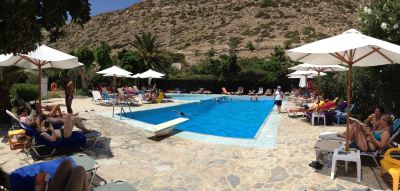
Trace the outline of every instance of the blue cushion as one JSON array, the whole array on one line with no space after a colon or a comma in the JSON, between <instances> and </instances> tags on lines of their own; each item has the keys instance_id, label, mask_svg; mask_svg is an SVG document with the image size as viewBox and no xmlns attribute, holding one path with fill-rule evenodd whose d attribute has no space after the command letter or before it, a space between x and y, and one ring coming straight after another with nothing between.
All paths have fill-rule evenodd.
<instances>
[{"instance_id":1,"label":"blue cushion","mask_svg":"<svg viewBox=\"0 0 400 191\"><path fill-rule=\"evenodd\" d=\"M58 140L54 142L50 142L47 140L37 132L37 131L30 127L23 124L21 125L23 125L27 135L35 138L35 140L41 145L45 145L54 148L73 147L80 147L85 146L86 142L86 137L82 134L73 130L71 137L63 139L58 139Z\"/></svg>"},{"instance_id":2,"label":"blue cushion","mask_svg":"<svg viewBox=\"0 0 400 191\"><path fill-rule=\"evenodd\" d=\"M392 126L392 136L394 134L399 130L400 126L400 118L398 118L394 120Z\"/></svg>"},{"instance_id":3,"label":"blue cushion","mask_svg":"<svg viewBox=\"0 0 400 191\"><path fill-rule=\"evenodd\" d=\"M60 164L63 160L71 160L74 167L76 166L76 162L74 161L72 157L62 157L60 158L44 162L37 163L22 167L18 169L17 169L10 174L11 190L16 191L21 191L34 190L35 178L36 174L37 174L42 171L43 171L50 174L51 179L54 175L56 170Z\"/></svg>"}]
</instances>

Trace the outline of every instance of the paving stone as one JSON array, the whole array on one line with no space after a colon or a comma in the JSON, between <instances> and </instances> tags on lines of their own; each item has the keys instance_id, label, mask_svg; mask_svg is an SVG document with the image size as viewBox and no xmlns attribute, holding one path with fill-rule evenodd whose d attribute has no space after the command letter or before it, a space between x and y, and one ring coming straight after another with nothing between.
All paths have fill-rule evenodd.
<instances>
[{"instance_id":1,"label":"paving stone","mask_svg":"<svg viewBox=\"0 0 400 191\"><path fill-rule=\"evenodd\" d=\"M235 187L239 185L240 183L240 178L234 175L229 175L227 178L227 179L231 185L231 186Z\"/></svg>"},{"instance_id":2,"label":"paving stone","mask_svg":"<svg viewBox=\"0 0 400 191\"><path fill-rule=\"evenodd\" d=\"M263 187L264 185L264 183L256 183L253 187L253 188L259 189Z\"/></svg>"},{"instance_id":3,"label":"paving stone","mask_svg":"<svg viewBox=\"0 0 400 191\"><path fill-rule=\"evenodd\" d=\"M271 177L266 181L269 182L278 182L286 180L289 176L289 175L286 170L286 169L280 166L278 166L271 169Z\"/></svg>"},{"instance_id":4,"label":"paving stone","mask_svg":"<svg viewBox=\"0 0 400 191\"><path fill-rule=\"evenodd\" d=\"M218 160L210 161L209 163L209 167L220 167L224 165L227 161L225 160L220 159Z\"/></svg>"}]
</instances>

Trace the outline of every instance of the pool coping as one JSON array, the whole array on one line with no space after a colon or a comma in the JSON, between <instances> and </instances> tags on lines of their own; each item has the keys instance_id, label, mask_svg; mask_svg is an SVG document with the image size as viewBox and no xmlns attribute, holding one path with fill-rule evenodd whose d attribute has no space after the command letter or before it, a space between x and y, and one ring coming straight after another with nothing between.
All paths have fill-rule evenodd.
<instances>
[{"instance_id":1,"label":"pool coping","mask_svg":"<svg viewBox=\"0 0 400 191\"><path fill-rule=\"evenodd\" d=\"M203 142L226 145L235 146L247 147L254 148L268 148L270 149L275 148L276 138L280 122L278 115L274 106L263 122L261 126L257 132L255 138L251 139L234 138L217 136L191 132L186 131L182 131L174 135L183 138ZM135 127L141 128L147 131L155 125L144 122L124 117L119 115L120 107L116 107L114 118L112 115L112 111L104 112L100 112L96 113L96 114L126 123ZM154 105L154 107L146 107L140 108L132 107L136 109L133 112L170 107L198 102L200 100L192 100L190 101L185 101L183 102L165 105ZM230 95L220 95L222 96L226 96L230 97ZM265 97L268 99L272 99L271 97ZM245 96L239 96L242 97L247 97Z\"/></svg>"}]
</instances>

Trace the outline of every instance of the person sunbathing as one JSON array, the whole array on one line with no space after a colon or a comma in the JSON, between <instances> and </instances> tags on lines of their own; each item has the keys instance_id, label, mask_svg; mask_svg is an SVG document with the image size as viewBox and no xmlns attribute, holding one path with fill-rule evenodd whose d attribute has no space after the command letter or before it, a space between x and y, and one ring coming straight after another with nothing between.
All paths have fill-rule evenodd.
<instances>
[{"instance_id":1,"label":"person sunbathing","mask_svg":"<svg viewBox=\"0 0 400 191\"><path fill-rule=\"evenodd\" d=\"M392 119L392 117L388 115L385 115L380 118L380 120L376 122L374 129L365 129L360 123L355 123L352 127L349 132L349 140L353 142L350 145L350 147L358 149L365 152L368 151L374 151L378 149L383 149L387 144L391 136L391 131L390 126Z\"/></svg>"},{"instance_id":2,"label":"person sunbathing","mask_svg":"<svg viewBox=\"0 0 400 191\"><path fill-rule=\"evenodd\" d=\"M30 116L27 115L27 112L25 108L20 108L18 112L18 115L19 121L23 123L28 126L35 128L36 131L47 140L51 142L54 142L58 140L56 139L62 139L71 137L73 128L75 126L80 129L85 133L88 133L92 131L86 128L85 127L80 119L68 114L64 116L66 117L60 118L57 119L62 122L63 126L59 129L54 129L52 124L52 120L48 119L41 121L38 116L34 115Z\"/></svg>"},{"instance_id":3,"label":"person sunbathing","mask_svg":"<svg viewBox=\"0 0 400 191\"><path fill-rule=\"evenodd\" d=\"M42 106L41 109L41 115L47 117L63 117L63 112L61 111L60 104L56 104L58 105L50 105ZM38 105L38 103L36 103L32 105L31 106L32 109L36 110L37 113L40 113L37 111Z\"/></svg>"},{"instance_id":4,"label":"person sunbathing","mask_svg":"<svg viewBox=\"0 0 400 191\"><path fill-rule=\"evenodd\" d=\"M288 110L288 113L301 112L306 113L304 112L313 111L318 108L319 104L319 103L318 99L316 102L300 106L301 107L293 108Z\"/></svg>"}]
</instances>

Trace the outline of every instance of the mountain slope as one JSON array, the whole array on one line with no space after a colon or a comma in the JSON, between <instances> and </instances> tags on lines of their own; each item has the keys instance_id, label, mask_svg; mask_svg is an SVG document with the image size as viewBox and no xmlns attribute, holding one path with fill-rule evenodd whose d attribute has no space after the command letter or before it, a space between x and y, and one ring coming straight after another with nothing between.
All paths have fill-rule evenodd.
<instances>
[{"instance_id":1,"label":"mountain slope","mask_svg":"<svg viewBox=\"0 0 400 191\"><path fill-rule=\"evenodd\" d=\"M147 0L132 6L126 9L94 16L91 21L84 25L84 29L72 24L65 27L65 36L51 45L66 51L83 45L91 47L96 46L101 41L105 41L110 44L115 51L124 48L131 49L132 35L144 31L148 31L156 34L162 38L166 49L185 54L189 63L193 63L203 58L205 54L212 48L218 53L223 53L229 50L229 42L235 39L239 44L236 50L240 56L253 57L251 56L261 57L268 56L271 49L277 46L293 46L340 33L350 28L357 28L356 24L358 11L362 0L244 0ZM252 52L247 49L249 41L257 50Z\"/></svg>"}]
</instances>

